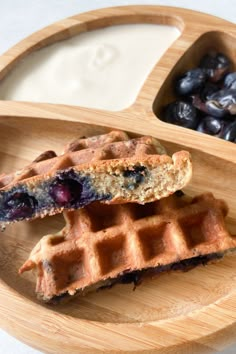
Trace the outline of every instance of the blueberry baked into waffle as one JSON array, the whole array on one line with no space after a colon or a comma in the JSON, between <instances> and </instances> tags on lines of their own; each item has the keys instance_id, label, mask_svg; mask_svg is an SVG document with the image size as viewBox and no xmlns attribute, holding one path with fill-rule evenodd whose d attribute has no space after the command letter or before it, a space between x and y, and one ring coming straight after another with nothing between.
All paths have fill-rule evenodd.
<instances>
[{"instance_id":1,"label":"blueberry baked into waffle","mask_svg":"<svg viewBox=\"0 0 236 354\"><path fill-rule=\"evenodd\" d=\"M62 212L65 209L74 210L96 201L104 202L108 204L133 202L142 204L163 198L182 188L189 182L192 172L192 165L189 152L181 151L174 153L172 158L165 154L163 149L156 139L149 137L143 137L130 140L124 132L111 132L110 134L86 139L80 139L67 147L63 155L58 156L52 151L44 153L31 164L20 171L7 175L2 175L0 179L0 220L1 224L22 220L28 220Z\"/></svg>"},{"instance_id":2,"label":"blueberry baked into waffle","mask_svg":"<svg viewBox=\"0 0 236 354\"><path fill-rule=\"evenodd\" d=\"M118 283L133 283L137 286L145 277L151 277L167 271L176 270L186 271L198 265L207 263L221 258L236 247L236 240L227 231L224 220L228 210L226 205L223 201L215 199L212 194L206 193L195 198L190 198L179 191L158 201L145 204L130 203L109 205L95 202L78 209L70 211L64 209L65 227L57 234L44 236L34 248L28 259L20 269L20 273L31 270L36 270L36 292L39 298L51 303L56 303L61 300L71 298L75 295L83 295L90 291L108 288ZM87 139L80 139L66 147L65 152L81 150L81 163L103 159L107 152L116 158L124 158L131 155L165 154L164 150L154 138L144 137L130 140L126 134L119 132L112 132L109 134ZM135 191L131 187L130 194Z\"/></svg>"},{"instance_id":3,"label":"blueberry baked into waffle","mask_svg":"<svg viewBox=\"0 0 236 354\"><path fill-rule=\"evenodd\" d=\"M133 282L136 286L144 277L152 277L166 271L175 270L185 270L222 258L225 252L228 252L236 247L236 240L227 232L224 221L227 211L227 206L223 201L215 199L212 194L207 193L192 199L185 196L173 195L155 202L144 205L135 204L109 205L94 203L82 209L63 212L67 224L58 234L44 236L32 251L28 259L20 269L20 273L33 269L37 270L36 291L39 298L47 302L56 303L65 298L71 298L74 294L83 295L90 291L107 288L117 283L128 283Z\"/></svg>"}]
</instances>

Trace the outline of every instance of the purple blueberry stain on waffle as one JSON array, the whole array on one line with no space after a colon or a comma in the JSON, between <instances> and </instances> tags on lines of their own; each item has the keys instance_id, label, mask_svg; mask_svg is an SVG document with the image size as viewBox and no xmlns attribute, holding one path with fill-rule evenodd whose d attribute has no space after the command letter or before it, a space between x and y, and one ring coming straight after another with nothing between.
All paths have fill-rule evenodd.
<instances>
[{"instance_id":1,"label":"purple blueberry stain on waffle","mask_svg":"<svg viewBox=\"0 0 236 354\"><path fill-rule=\"evenodd\" d=\"M77 209L85 206L95 201L102 201L109 200L113 197L111 193L104 193L99 191L94 187L93 182L90 176L81 172L76 171L72 168L65 170L57 171L55 175L38 183L36 187L32 188L32 186L19 184L12 187L12 189L0 192L0 221L5 222L20 221L20 220L33 218L52 211L62 208L67 209ZM144 166L137 165L123 171L124 183L123 188L129 190L133 190L143 183L148 175L148 169ZM120 178L119 174L115 177Z\"/></svg>"},{"instance_id":2,"label":"purple blueberry stain on waffle","mask_svg":"<svg viewBox=\"0 0 236 354\"><path fill-rule=\"evenodd\" d=\"M127 179L127 184L123 187L129 190L133 190L137 188L140 184L144 182L145 176L147 176L148 172L146 167L144 166L134 166L134 168L132 169L127 169L123 172L123 176Z\"/></svg>"},{"instance_id":3,"label":"purple blueberry stain on waffle","mask_svg":"<svg viewBox=\"0 0 236 354\"><path fill-rule=\"evenodd\" d=\"M133 284L135 291L136 286L140 285L142 281L146 278L151 278L157 275L165 272L174 271L179 271L186 272L200 265L204 266L211 262L216 261L224 257L224 253L209 253L211 254L197 256L189 259L185 259L178 262L173 263L165 265L161 265L156 267L152 267L139 270L131 271L127 271L120 274L115 278L110 278L104 281L102 285L97 288L97 291L99 291L111 288L117 284ZM68 299L72 296L67 291L53 297L44 300L49 304L56 305L64 300ZM79 288L76 292L77 296L82 292Z\"/></svg>"},{"instance_id":4,"label":"purple blueberry stain on waffle","mask_svg":"<svg viewBox=\"0 0 236 354\"><path fill-rule=\"evenodd\" d=\"M48 212L52 209L62 208L69 209L76 209L84 206L94 201L108 200L112 198L111 194L99 193L93 186L90 177L74 171L73 169L62 171L58 171L55 177L49 179L38 184L36 189L32 190L28 186L17 185L8 191L4 191L0 192L0 221L4 222L17 221L31 218L37 216L44 211Z\"/></svg>"},{"instance_id":5,"label":"purple blueberry stain on waffle","mask_svg":"<svg viewBox=\"0 0 236 354\"><path fill-rule=\"evenodd\" d=\"M78 208L86 205L94 201L105 200L111 199L112 196L110 194L106 194L100 193L93 187L92 182L90 177L74 171L73 169L68 169L70 170L58 172L56 176L50 184L49 189L49 194L55 205L59 207L63 206L67 208Z\"/></svg>"},{"instance_id":6,"label":"purple blueberry stain on waffle","mask_svg":"<svg viewBox=\"0 0 236 354\"><path fill-rule=\"evenodd\" d=\"M5 213L4 212L0 214L3 219L5 214L5 218L7 220L11 220L13 219L20 220L27 217L31 217L34 213L36 209L37 205L37 200L32 196L31 196L26 192L19 189L18 191L17 189L7 197L3 204L4 204L4 206Z\"/></svg>"},{"instance_id":7,"label":"purple blueberry stain on waffle","mask_svg":"<svg viewBox=\"0 0 236 354\"><path fill-rule=\"evenodd\" d=\"M62 206L66 206L66 205L75 203L80 199L83 188L82 184L74 179L70 178L66 178L64 179L59 177L55 179L55 181L50 185L49 189L49 193L51 197L55 202L57 205Z\"/></svg>"},{"instance_id":8,"label":"purple blueberry stain on waffle","mask_svg":"<svg viewBox=\"0 0 236 354\"><path fill-rule=\"evenodd\" d=\"M45 260L42 261L42 265L44 269L47 273L49 273L53 272L53 267L51 263L50 261L49 263L49 261L45 259Z\"/></svg>"}]
</instances>

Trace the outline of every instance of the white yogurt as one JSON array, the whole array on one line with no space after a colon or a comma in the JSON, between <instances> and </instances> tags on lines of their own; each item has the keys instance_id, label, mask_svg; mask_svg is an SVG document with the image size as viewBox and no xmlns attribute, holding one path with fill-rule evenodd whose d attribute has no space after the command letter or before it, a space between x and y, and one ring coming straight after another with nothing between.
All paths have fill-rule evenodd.
<instances>
[{"instance_id":1,"label":"white yogurt","mask_svg":"<svg viewBox=\"0 0 236 354\"><path fill-rule=\"evenodd\" d=\"M131 105L135 100L147 76L163 54L180 34L179 30L172 26L148 24L125 25L113 26L80 34L70 39L57 43L33 53L23 60L3 81L0 85L0 99L9 100L55 103L74 105L115 111L123 109Z\"/></svg>"}]
</instances>

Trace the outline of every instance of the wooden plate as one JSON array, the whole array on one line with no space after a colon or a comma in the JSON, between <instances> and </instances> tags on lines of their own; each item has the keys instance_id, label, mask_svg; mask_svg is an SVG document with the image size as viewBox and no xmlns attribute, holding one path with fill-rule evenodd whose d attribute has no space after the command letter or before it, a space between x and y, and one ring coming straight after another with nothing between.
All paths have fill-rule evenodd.
<instances>
[{"instance_id":1,"label":"wooden plate","mask_svg":"<svg viewBox=\"0 0 236 354\"><path fill-rule=\"evenodd\" d=\"M34 291L34 279L32 275L18 276L17 270L41 236L60 229L63 224L60 216L29 222L21 222L7 228L0 240L0 323L2 327L21 340L47 353L154 353L203 352L221 348L235 339L236 319L236 256L227 257L220 263L199 268L187 273L164 274L160 279L148 281L133 292L131 286L117 286L110 290L92 294L59 307L48 307L36 301ZM150 134L160 139L171 152L184 148L192 153L195 175L186 191L195 194L211 190L217 197L225 199L229 205L230 211L227 221L232 232L236 235L236 186L236 149L234 144L187 129L167 124L158 119L163 104L172 100L171 80L181 71L196 64L200 57L212 48L226 53L236 64L236 26L220 19L203 14L175 8L152 6L132 6L98 10L67 19L39 31L15 46L0 58L0 78L4 77L21 59L34 50L85 31L116 24L145 22L176 25L182 33L160 60L146 80L134 104L121 112L112 112L62 105L6 101L0 101L0 146L1 170L7 172L22 167L43 151L49 149L60 151L63 144L79 135L91 135L117 128L138 134Z\"/></svg>"}]
</instances>

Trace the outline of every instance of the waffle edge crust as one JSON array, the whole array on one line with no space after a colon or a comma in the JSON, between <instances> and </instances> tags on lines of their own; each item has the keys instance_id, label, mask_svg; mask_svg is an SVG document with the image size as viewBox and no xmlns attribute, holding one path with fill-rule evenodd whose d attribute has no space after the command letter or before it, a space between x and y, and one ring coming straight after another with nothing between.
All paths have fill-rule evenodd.
<instances>
[{"instance_id":1,"label":"waffle edge crust","mask_svg":"<svg viewBox=\"0 0 236 354\"><path fill-rule=\"evenodd\" d=\"M67 291L59 295L55 295L51 297L47 297L42 293L37 294L38 299L49 304L54 305L65 302L70 301L73 297L84 296L88 293L94 291L99 291L109 289L118 284L133 284L134 288L133 290L145 280L149 278L153 278L166 272L176 271L180 271L185 272L195 268L198 266L202 265L204 266L208 264L219 260L223 258L225 253L212 253L207 255L195 257L187 259L174 263L162 266L158 266L135 271L127 271L122 274L120 274L115 278L111 278L101 281L93 286L89 286L82 289L76 289L73 295Z\"/></svg>"}]
</instances>

